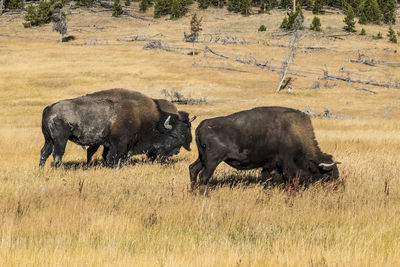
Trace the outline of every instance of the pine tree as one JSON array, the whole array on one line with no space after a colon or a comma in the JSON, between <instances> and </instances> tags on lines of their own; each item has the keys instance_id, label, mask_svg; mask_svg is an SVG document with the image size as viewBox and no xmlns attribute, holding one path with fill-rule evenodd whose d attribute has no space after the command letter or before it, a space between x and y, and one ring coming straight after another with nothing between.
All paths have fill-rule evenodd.
<instances>
[{"instance_id":1,"label":"pine tree","mask_svg":"<svg viewBox=\"0 0 400 267\"><path fill-rule=\"evenodd\" d=\"M186 0L172 0L171 11L171 19L176 19L183 16L187 13L187 4Z\"/></svg>"},{"instance_id":2,"label":"pine tree","mask_svg":"<svg viewBox=\"0 0 400 267\"><path fill-rule=\"evenodd\" d=\"M228 0L228 10L232 12L239 13L244 14L242 15L247 15L250 13L251 5L252 4L251 0Z\"/></svg>"},{"instance_id":3,"label":"pine tree","mask_svg":"<svg viewBox=\"0 0 400 267\"><path fill-rule=\"evenodd\" d=\"M94 0L77 0L77 5L81 6L88 7L88 8L93 6L94 2Z\"/></svg>"},{"instance_id":4,"label":"pine tree","mask_svg":"<svg viewBox=\"0 0 400 267\"><path fill-rule=\"evenodd\" d=\"M315 14L322 14L324 13L323 8L324 0L315 0L314 3L312 13Z\"/></svg>"},{"instance_id":5,"label":"pine tree","mask_svg":"<svg viewBox=\"0 0 400 267\"><path fill-rule=\"evenodd\" d=\"M120 1L121 0L115 0L113 1L113 5L112 12L113 10L112 16L116 17L120 16L123 12L122 7Z\"/></svg>"},{"instance_id":6,"label":"pine tree","mask_svg":"<svg viewBox=\"0 0 400 267\"><path fill-rule=\"evenodd\" d=\"M5 3L4 4L5 8L10 9L22 9L24 6L25 1L23 0L7 0L3 2Z\"/></svg>"},{"instance_id":7,"label":"pine tree","mask_svg":"<svg viewBox=\"0 0 400 267\"><path fill-rule=\"evenodd\" d=\"M343 21L346 25L345 27L344 25L344 30L348 32L355 32L355 23L356 23L354 19L355 17L353 9L350 4L347 7L346 16Z\"/></svg>"},{"instance_id":8,"label":"pine tree","mask_svg":"<svg viewBox=\"0 0 400 267\"><path fill-rule=\"evenodd\" d=\"M388 32L387 36L388 36L390 41L393 43L397 43L397 39L396 34L392 27L390 25Z\"/></svg>"},{"instance_id":9,"label":"pine tree","mask_svg":"<svg viewBox=\"0 0 400 267\"><path fill-rule=\"evenodd\" d=\"M292 8L293 4L292 0L281 0L279 6L281 7L279 8L286 9Z\"/></svg>"},{"instance_id":10,"label":"pine tree","mask_svg":"<svg viewBox=\"0 0 400 267\"><path fill-rule=\"evenodd\" d=\"M295 25L294 25L297 19L300 24L301 24L299 29L302 29L302 26L301 26L304 21L304 16L300 6L297 6L296 11L291 10L293 11L287 13L287 17L284 18L281 24L280 28L287 30L293 30Z\"/></svg>"},{"instance_id":11,"label":"pine tree","mask_svg":"<svg viewBox=\"0 0 400 267\"><path fill-rule=\"evenodd\" d=\"M170 14L171 12L172 0L156 0L154 6L154 18L158 18L164 15Z\"/></svg>"},{"instance_id":12,"label":"pine tree","mask_svg":"<svg viewBox=\"0 0 400 267\"><path fill-rule=\"evenodd\" d=\"M382 19L382 14L378 4L377 0L366 0L364 3L361 13L361 17L359 23L362 24L372 23L376 24L380 24Z\"/></svg>"},{"instance_id":13,"label":"pine tree","mask_svg":"<svg viewBox=\"0 0 400 267\"><path fill-rule=\"evenodd\" d=\"M381 7L382 11L383 18L383 22L387 24L395 24L396 20L396 1L394 0L387 0L383 2L383 7Z\"/></svg>"},{"instance_id":14,"label":"pine tree","mask_svg":"<svg viewBox=\"0 0 400 267\"><path fill-rule=\"evenodd\" d=\"M321 26L320 19L316 16L315 16L312 21L312 22L310 26L310 30L319 31L321 31Z\"/></svg>"},{"instance_id":15,"label":"pine tree","mask_svg":"<svg viewBox=\"0 0 400 267\"><path fill-rule=\"evenodd\" d=\"M210 5L211 4L210 0L198 0L198 7L201 9L207 9Z\"/></svg>"},{"instance_id":16,"label":"pine tree","mask_svg":"<svg viewBox=\"0 0 400 267\"><path fill-rule=\"evenodd\" d=\"M146 12L148 8L150 5L149 1L147 0L140 0L139 6L139 10L142 12Z\"/></svg>"},{"instance_id":17,"label":"pine tree","mask_svg":"<svg viewBox=\"0 0 400 267\"><path fill-rule=\"evenodd\" d=\"M54 13L54 1L52 0L47 1L45 0L40 0L39 5L35 7L31 2L28 6L27 11L24 18L25 20L24 24L23 22L24 27L28 27L37 26L49 23L52 21Z\"/></svg>"},{"instance_id":18,"label":"pine tree","mask_svg":"<svg viewBox=\"0 0 400 267\"><path fill-rule=\"evenodd\" d=\"M362 13L360 18L358 22L360 24L365 25L369 23L369 22L368 18L367 18L365 13Z\"/></svg>"},{"instance_id":19,"label":"pine tree","mask_svg":"<svg viewBox=\"0 0 400 267\"><path fill-rule=\"evenodd\" d=\"M366 34L366 32L364 28L362 28L360 34L360 35L365 36Z\"/></svg>"},{"instance_id":20,"label":"pine tree","mask_svg":"<svg viewBox=\"0 0 400 267\"><path fill-rule=\"evenodd\" d=\"M127 6L127 7L131 5L131 0L125 0L125 6Z\"/></svg>"}]
</instances>

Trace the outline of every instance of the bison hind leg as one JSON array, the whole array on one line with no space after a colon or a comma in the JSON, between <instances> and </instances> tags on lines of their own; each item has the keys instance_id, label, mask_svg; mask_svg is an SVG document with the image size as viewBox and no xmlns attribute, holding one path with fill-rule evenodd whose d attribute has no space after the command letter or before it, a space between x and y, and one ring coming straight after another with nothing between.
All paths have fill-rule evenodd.
<instances>
[{"instance_id":1,"label":"bison hind leg","mask_svg":"<svg viewBox=\"0 0 400 267\"><path fill-rule=\"evenodd\" d=\"M58 167L61 165L63 155L64 155L66 144L68 139L66 138L59 138L55 140L54 139L54 144L53 157L55 162L55 166Z\"/></svg>"},{"instance_id":2,"label":"bison hind leg","mask_svg":"<svg viewBox=\"0 0 400 267\"><path fill-rule=\"evenodd\" d=\"M46 140L45 138L45 143L41 150L41 152L39 166L41 169L44 166L47 159L49 157L53 150L53 144L51 140L52 139L47 138Z\"/></svg>"},{"instance_id":3,"label":"bison hind leg","mask_svg":"<svg viewBox=\"0 0 400 267\"><path fill-rule=\"evenodd\" d=\"M194 190L199 172L203 169L203 166L200 160L200 158L199 158L189 166L190 177L191 183L191 189Z\"/></svg>"}]
</instances>

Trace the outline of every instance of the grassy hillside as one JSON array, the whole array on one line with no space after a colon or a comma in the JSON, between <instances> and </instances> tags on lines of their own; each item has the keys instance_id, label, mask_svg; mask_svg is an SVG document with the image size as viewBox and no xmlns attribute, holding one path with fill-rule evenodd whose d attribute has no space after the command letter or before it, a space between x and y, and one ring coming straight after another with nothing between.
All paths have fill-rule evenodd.
<instances>
[{"instance_id":1,"label":"grassy hillside","mask_svg":"<svg viewBox=\"0 0 400 267\"><path fill-rule=\"evenodd\" d=\"M302 76L293 76L293 94L274 93L281 74L254 66L254 61L279 67L287 57L289 36L278 30L284 14L280 11L246 17L213 8L198 13L204 17L200 39L204 41L217 38L230 40L231 44L202 42L194 44L199 54L194 57L188 55L193 45L183 42L183 31L189 32L190 17L174 20L143 21L129 17L111 18L111 12L90 12L85 9L74 9L68 17L69 33L76 37L75 41L58 44L59 36L47 25L39 28L23 29L23 16L3 14L0 21L0 266L42 266L264 266L268 265L307 266L398 266L400 262L400 134L400 93L392 89L345 82L320 80L324 69L333 74L357 79L399 82L400 76L397 65L400 61L399 46L385 40L373 40L370 36L380 31L386 35L387 26L365 26L368 36L342 36L343 14L320 15L323 32L316 33L305 30L299 40L297 53L290 70ZM53 170L51 157L43 170L38 170L39 154L44 141L40 128L42 110L49 103L116 86L137 90L157 99L163 97L161 89L176 90L187 96L207 98L208 104L177 107L198 116L193 129L204 119L262 105L280 105L322 113L327 106L333 114L343 115L346 119L312 119L316 135L322 150L343 163L338 167L346 186L339 191L317 185L295 194L278 189L265 189L257 181L259 171L239 172L221 163L214 175L213 187L207 197L190 193L188 165L197 158L195 143L191 152L183 150L166 165L146 162L143 157L135 157L124 168L84 167L86 152L74 144L67 144L63 168ZM386 63L373 66L348 62L358 58L358 50L369 57ZM161 40L171 51L141 49L151 39ZM130 42L116 40L137 35L149 40ZM203 50L206 45L214 51L231 59L226 59L209 53L203 57ZM311 23L313 15L305 11L306 27ZM266 24L267 32L261 33L257 30L261 24ZM354 87L376 90L377 94L358 90ZM310 89L315 82L319 82L320 89ZM319 51L303 47L323 47ZM252 63L247 65L239 62L235 58ZM151 11L143 16L151 18Z\"/></svg>"}]
</instances>

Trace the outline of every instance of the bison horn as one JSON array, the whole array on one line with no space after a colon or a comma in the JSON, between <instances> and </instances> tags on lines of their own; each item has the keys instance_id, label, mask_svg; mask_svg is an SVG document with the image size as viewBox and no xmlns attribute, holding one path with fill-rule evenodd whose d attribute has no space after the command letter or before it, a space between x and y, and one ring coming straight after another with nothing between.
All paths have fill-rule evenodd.
<instances>
[{"instance_id":1,"label":"bison horn","mask_svg":"<svg viewBox=\"0 0 400 267\"><path fill-rule=\"evenodd\" d=\"M335 160L335 162L328 164L330 163L321 163L317 166L321 169L325 171L329 171L333 169L333 166L337 165L335 164L340 164L340 162L336 162Z\"/></svg>"},{"instance_id":2,"label":"bison horn","mask_svg":"<svg viewBox=\"0 0 400 267\"><path fill-rule=\"evenodd\" d=\"M164 127L169 130L171 130L173 128L169 123L171 118L170 114L167 119L166 119L164 123Z\"/></svg>"},{"instance_id":3,"label":"bison horn","mask_svg":"<svg viewBox=\"0 0 400 267\"><path fill-rule=\"evenodd\" d=\"M190 118L189 122L190 122L194 121L197 117L195 114L192 118Z\"/></svg>"}]
</instances>

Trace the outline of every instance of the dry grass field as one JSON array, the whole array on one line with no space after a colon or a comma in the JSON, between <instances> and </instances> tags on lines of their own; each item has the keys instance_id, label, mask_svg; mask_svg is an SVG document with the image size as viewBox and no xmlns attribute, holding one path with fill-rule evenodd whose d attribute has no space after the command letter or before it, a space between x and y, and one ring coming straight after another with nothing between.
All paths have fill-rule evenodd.
<instances>
[{"instance_id":1,"label":"dry grass field","mask_svg":"<svg viewBox=\"0 0 400 267\"><path fill-rule=\"evenodd\" d=\"M51 30L51 25L29 29L22 27L23 16L3 14L0 21L0 266L400 266L400 92L388 88L336 81L317 80L325 68L334 75L347 76L346 71L355 79L400 82L400 72L397 64L378 64L374 66L348 62L358 56L358 50L371 58L392 63L400 62L399 46L384 40L373 40L370 36L380 31L386 35L387 26L366 26L367 36L354 35L335 38L329 36L343 34L342 14L328 14L321 16L323 32L315 33L305 29L298 43L299 49L290 70L307 77L294 77L293 94L274 93L280 77L279 73L235 61L236 57L279 66L288 55L288 48L278 46L288 43L289 37L277 30L284 14L280 11L246 17L229 13L222 8L198 12L204 18L201 40L209 40L210 36L233 37L247 42L233 44L211 43L196 43L199 54L194 57L187 55L192 45L183 41L183 31L189 32L189 16L176 21L161 19L149 22L128 17L112 18L110 12L92 13L85 9L74 9L68 17L69 33L76 37L75 41L58 44L59 35ZM188 165L197 158L195 143L191 152L183 150L167 164L145 162L144 157L134 157L124 168L85 167L86 152L74 144L68 143L62 168L52 169L50 157L43 171L38 169L39 153L44 141L40 127L42 110L48 103L116 86L136 90L156 98L163 97L161 89L176 90L187 96L207 98L207 104L182 106L177 107L198 116L193 129L204 119L262 105L280 105L322 113L327 106L333 114L344 115L344 119L312 119L316 136L322 150L343 163L338 167L346 186L338 191L318 184L293 194L279 188L267 189L257 182L259 171L239 172L223 164L216 169L212 188L207 196L189 193ZM160 40L173 51L141 49L147 41L125 42L116 39L136 35ZM203 49L206 45L216 52L231 57L226 59L208 53L203 58ZM376 90L378 94L358 90L354 87L365 87ZM265 33L256 32L261 23L268 27ZM306 10L306 27L314 16ZM320 50L301 49L308 46L327 48ZM320 82L320 89L311 89L313 82ZM138 10L135 2L131 10Z\"/></svg>"}]
</instances>

